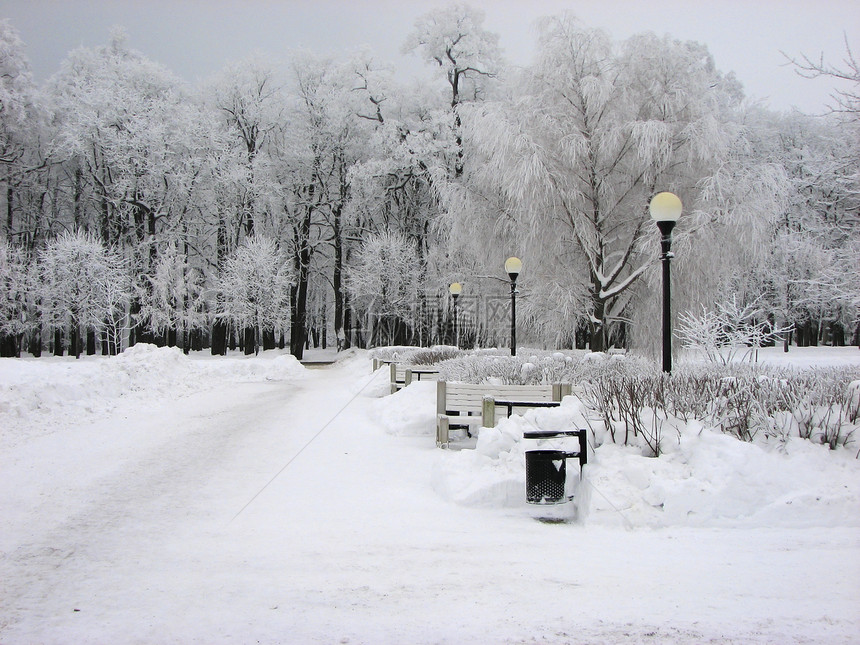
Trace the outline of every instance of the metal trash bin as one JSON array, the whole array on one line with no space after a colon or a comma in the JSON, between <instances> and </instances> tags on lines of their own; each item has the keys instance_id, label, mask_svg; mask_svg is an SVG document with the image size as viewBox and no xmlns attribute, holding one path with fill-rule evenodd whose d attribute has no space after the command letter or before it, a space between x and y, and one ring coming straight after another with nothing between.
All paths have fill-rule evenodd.
<instances>
[{"instance_id":1,"label":"metal trash bin","mask_svg":"<svg viewBox=\"0 0 860 645\"><path fill-rule=\"evenodd\" d=\"M579 438L579 451L552 449L527 450L525 454L526 464L526 498L528 503L542 505L563 504L572 500L574 495L566 493L567 469L567 460L575 458L580 461L580 470L587 462L587 440L585 430L548 432L537 431L524 433L524 439L536 439L540 440L575 436Z\"/></svg>"}]
</instances>

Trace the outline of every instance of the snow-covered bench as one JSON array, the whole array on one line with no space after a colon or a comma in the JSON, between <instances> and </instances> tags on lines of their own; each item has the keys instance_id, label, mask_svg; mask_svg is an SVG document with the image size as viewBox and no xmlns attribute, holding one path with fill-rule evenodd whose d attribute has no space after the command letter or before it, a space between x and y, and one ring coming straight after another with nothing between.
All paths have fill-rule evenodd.
<instances>
[{"instance_id":1,"label":"snow-covered bench","mask_svg":"<svg viewBox=\"0 0 860 645\"><path fill-rule=\"evenodd\" d=\"M391 365L395 361L386 359L372 358L372 371L374 372L376 371L385 365Z\"/></svg>"},{"instance_id":2,"label":"snow-covered bench","mask_svg":"<svg viewBox=\"0 0 860 645\"><path fill-rule=\"evenodd\" d=\"M391 363L389 367L390 369L390 390L392 394L409 385L412 381L429 380L437 380L439 371L433 366L407 365L403 365L396 363Z\"/></svg>"},{"instance_id":3,"label":"snow-covered bench","mask_svg":"<svg viewBox=\"0 0 860 645\"><path fill-rule=\"evenodd\" d=\"M502 415L509 416L516 410L540 407L552 407L560 405L561 398L571 394L571 384L534 385L495 385L437 381L437 430L436 443L438 447L447 447L449 443L449 434L451 428L466 428L469 435L474 427L494 427L498 418Z\"/></svg>"}]
</instances>

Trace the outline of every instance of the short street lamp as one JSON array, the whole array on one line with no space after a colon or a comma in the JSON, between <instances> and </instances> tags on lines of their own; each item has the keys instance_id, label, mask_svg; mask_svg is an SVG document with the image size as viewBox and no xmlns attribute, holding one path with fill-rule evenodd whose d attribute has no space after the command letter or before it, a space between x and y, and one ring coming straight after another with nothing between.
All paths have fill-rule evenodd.
<instances>
[{"instance_id":1,"label":"short street lamp","mask_svg":"<svg viewBox=\"0 0 860 645\"><path fill-rule=\"evenodd\" d=\"M671 301L670 278L670 262L674 255L671 251L672 231L682 212L682 203L679 197L670 192L661 192L654 196L650 202L649 209L651 216L655 221L662 235L661 242L661 253L663 280L663 323L662 327L663 372L670 373L672 368L671 332Z\"/></svg>"},{"instance_id":2,"label":"short street lamp","mask_svg":"<svg viewBox=\"0 0 860 645\"><path fill-rule=\"evenodd\" d=\"M457 300L462 291L462 286L458 281L449 285L449 292L453 299L453 327L454 343L459 349L459 344L457 330Z\"/></svg>"},{"instance_id":3,"label":"short street lamp","mask_svg":"<svg viewBox=\"0 0 860 645\"><path fill-rule=\"evenodd\" d=\"M515 357L516 353L516 282L519 274L522 268L522 261L516 257L510 257L505 261L504 268L510 279L511 289L511 355Z\"/></svg>"}]
</instances>

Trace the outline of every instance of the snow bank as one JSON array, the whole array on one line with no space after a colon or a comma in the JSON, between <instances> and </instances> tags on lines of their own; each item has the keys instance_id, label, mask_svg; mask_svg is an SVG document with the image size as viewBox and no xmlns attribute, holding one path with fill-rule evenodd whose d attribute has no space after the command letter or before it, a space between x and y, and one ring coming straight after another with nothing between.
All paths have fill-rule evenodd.
<instances>
[{"instance_id":1,"label":"snow bank","mask_svg":"<svg viewBox=\"0 0 860 645\"><path fill-rule=\"evenodd\" d=\"M199 355L192 358L184 355L178 348L159 348L149 344L139 344L114 357L95 356L76 359L69 357L50 357L35 359L0 359L0 432L4 436L61 426L66 418L102 414L115 408L120 401L132 398L155 401L165 397L174 399L210 388L220 383L301 378L306 370L292 355L276 352L264 352L258 356L210 357Z\"/></svg>"},{"instance_id":2,"label":"snow bank","mask_svg":"<svg viewBox=\"0 0 860 645\"><path fill-rule=\"evenodd\" d=\"M827 367L860 365L860 350L857 346L835 347L826 346L810 347L801 347L791 346L789 352L785 352L781 346L761 348L756 352L757 363L776 366L789 366L800 368L829 366ZM678 363L693 362L701 362L700 354L692 350L682 350Z\"/></svg>"},{"instance_id":3,"label":"snow bank","mask_svg":"<svg viewBox=\"0 0 860 645\"><path fill-rule=\"evenodd\" d=\"M422 436L435 437L436 417L435 397L436 393L436 383L432 381L416 381L396 393L373 402L373 408L377 415L376 419L386 430L390 434L398 436ZM385 385L389 388L389 381L385 380Z\"/></svg>"},{"instance_id":4,"label":"snow bank","mask_svg":"<svg viewBox=\"0 0 860 645\"><path fill-rule=\"evenodd\" d=\"M588 524L650 528L691 526L800 527L860 526L860 463L851 450L832 450L798 438L768 445L747 443L703 427L695 421L680 425L677 437L665 437L666 452L658 458L644 457L640 448L609 443L590 450L584 480L578 491L588 504L578 512ZM481 428L476 450L440 452L434 474L434 487L441 496L466 506L524 507L525 451L539 446L535 441L523 439L523 431L587 428L580 403L570 396L560 408L529 411L526 415L501 420L497 428ZM575 439L566 438L542 442L541 448L576 449ZM568 473L576 473L576 461L568 463Z\"/></svg>"}]
</instances>

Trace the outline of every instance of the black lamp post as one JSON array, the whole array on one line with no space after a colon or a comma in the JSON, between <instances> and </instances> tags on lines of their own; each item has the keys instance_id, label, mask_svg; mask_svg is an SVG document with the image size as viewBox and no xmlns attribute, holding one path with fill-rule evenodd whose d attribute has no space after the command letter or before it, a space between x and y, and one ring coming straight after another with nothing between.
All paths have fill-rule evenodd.
<instances>
[{"instance_id":1,"label":"black lamp post","mask_svg":"<svg viewBox=\"0 0 860 645\"><path fill-rule=\"evenodd\" d=\"M522 261L516 257L510 257L505 261L504 268L510 279L511 289L511 355L515 357L516 353L516 282L519 274L522 268Z\"/></svg>"},{"instance_id":2,"label":"black lamp post","mask_svg":"<svg viewBox=\"0 0 860 645\"><path fill-rule=\"evenodd\" d=\"M670 192L661 192L654 196L650 202L649 209L651 216L655 221L662 235L661 242L661 253L663 280L663 310L662 333L663 372L670 373L672 368L671 329L671 298L670 275L670 262L674 255L671 251L672 231L682 212L682 202L676 195Z\"/></svg>"},{"instance_id":3,"label":"black lamp post","mask_svg":"<svg viewBox=\"0 0 860 645\"><path fill-rule=\"evenodd\" d=\"M453 299L453 328L454 342L455 346L459 348L459 343L457 331L457 300L462 291L462 286L458 281L449 285L449 292Z\"/></svg>"}]
</instances>

